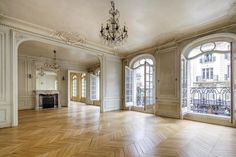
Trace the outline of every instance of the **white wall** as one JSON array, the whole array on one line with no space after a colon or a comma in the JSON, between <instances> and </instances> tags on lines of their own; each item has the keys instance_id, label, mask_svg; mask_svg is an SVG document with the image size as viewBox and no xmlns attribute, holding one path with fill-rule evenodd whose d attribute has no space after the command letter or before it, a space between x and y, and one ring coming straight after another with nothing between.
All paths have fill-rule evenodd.
<instances>
[{"instance_id":1,"label":"white wall","mask_svg":"<svg viewBox=\"0 0 236 157\"><path fill-rule=\"evenodd\" d=\"M103 91L103 110L104 112L107 111L119 110L121 108L122 98L121 100L122 86L122 63L120 58L112 56L104 56L101 68L102 68L102 85L104 90Z\"/></svg>"},{"instance_id":2,"label":"white wall","mask_svg":"<svg viewBox=\"0 0 236 157\"><path fill-rule=\"evenodd\" d=\"M68 99L69 101L68 94L68 70L65 66L65 69L60 70L59 74L58 75L58 91L59 89L61 99L60 100L61 106L64 107L68 106ZM65 80L62 80L62 78L64 75ZM80 69L79 67L78 69Z\"/></svg>"},{"instance_id":3,"label":"white wall","mask_svg":"<svg viewBox=\"0 0 236 157\"><path fill-rule=\"evenodd\" d=\"M180 103L179 101L180 97L179 93L180 87L179 89L180 77L180 68L179 70L180 53L177 47L171 47L171 48L160 50L155 53L156 57L157 66L157 70L156 74L157 82L156 89L157 93L157 97L156 114L158 115L171 117L178 118L180 117Z\"/></svg>"}]
</instances>

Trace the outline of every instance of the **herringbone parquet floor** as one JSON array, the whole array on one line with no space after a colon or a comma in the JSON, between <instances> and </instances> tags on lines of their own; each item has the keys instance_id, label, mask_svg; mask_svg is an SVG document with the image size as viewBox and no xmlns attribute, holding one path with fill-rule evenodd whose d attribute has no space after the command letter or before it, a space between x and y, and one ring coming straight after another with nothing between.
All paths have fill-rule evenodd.
<instances>
[{"instance_id":1,"label":"herringbone parquet floor","mask_svg":"<svg viewBox=\"0 0 236 157\"><path fill-rule=\"evenodd\" d=\"M136 157L140 156L145 157L226 157L236 156L236 129L227 127L212 125L189 121L162 118L149 114L128 111L120 112L111 112L100 114L98 107L75 104L68 108L45 110L37 112L32 110L19 112L19 127L15 128L0 129L0 156L3 157L68 157Z\"/></svg>"}]
</instances>

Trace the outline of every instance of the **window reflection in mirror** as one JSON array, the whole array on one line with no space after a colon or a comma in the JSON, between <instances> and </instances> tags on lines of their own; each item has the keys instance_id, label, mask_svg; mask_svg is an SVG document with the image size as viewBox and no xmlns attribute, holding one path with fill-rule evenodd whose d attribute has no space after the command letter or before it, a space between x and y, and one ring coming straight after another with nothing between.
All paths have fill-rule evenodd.
<instances>
[{"instance_id":1,"label":"window reflection in mirror","mask_svg":"<svg viewBox=\"0 0 236 157\"><path fill-rule=\"evenodd\" d=\"M56 72L46 71L45 70L43 74L40 70L37 70L36 73L36 90L58 90L58 89L57 73Z\"/></svg>"}]
</instances>

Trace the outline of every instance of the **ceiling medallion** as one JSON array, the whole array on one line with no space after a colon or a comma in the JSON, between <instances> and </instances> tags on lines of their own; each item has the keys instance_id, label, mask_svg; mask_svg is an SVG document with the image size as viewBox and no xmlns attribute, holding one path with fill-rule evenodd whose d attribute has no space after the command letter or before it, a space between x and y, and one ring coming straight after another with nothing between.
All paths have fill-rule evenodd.
<instances>
[{"instance_id":1,"label":"ceiling medallion","mask_svg":"<svg viewBox=\"0 0 236 157\"><path fill-rule=\"evenodd\" d=\"M78 33L68 32L60 31L56 31L51 34L53 37L63 41L68 44L73 45L80 45L85 43L85 39L86 38L82 37L82 35Z\"/></svg>"},{"instance_id":2,"label":"ceiling medallion","mask_svg":"<svg viewBox=\"0 0 236 157\"><path fill-rule=\"evenodd\" d=\"M119 20L120 12L115 8L115 4L114 1L111 1L111 7L113 7L109 10L110 18L105 22L107 23L103 25L102 23L100 33L101 36L104 40L109 46L117 46L122 45L124 41L128 38L128 31L126 26L124 25L122 28L119 24Z\"/></svg>"}]
</instances>

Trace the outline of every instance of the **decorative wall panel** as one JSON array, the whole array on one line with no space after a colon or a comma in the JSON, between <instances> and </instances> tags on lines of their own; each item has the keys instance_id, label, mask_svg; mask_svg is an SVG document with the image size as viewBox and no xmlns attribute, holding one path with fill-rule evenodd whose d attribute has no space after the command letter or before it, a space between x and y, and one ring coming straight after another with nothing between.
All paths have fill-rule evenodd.
<instances>
[{"instance_id":1,"label":"decorative wall panel","mask_svg":"<svg viewBox=\"0 0 236 157\"><path fill-rule=\"evenodd\" d=\"M105 112L111 111L120 110L121 99L119 98L104 98L105 100L104 101L104 105L103 103L104 107L104 112Z\"/></svg>"},{"instance_id":2,"label":"decorative wall panel","mask_svg":"<svg viewBox=\"0 0 236 157\"><path fill-rule=\"evenodd\" d=\"M30 109L34 109L35 105L34 106L35 100L35 96L34 98L33 91L35 90L36 78L36 73L35 66L32 61L26 57L23 57L19 56L18 63L18 97L18 108L19 110ZM28 75L31 74L32 78L29 78Z\"/></svg>"},{"instance_id":3,"label":"decorative wall panel","mask_svg":"<svg viewBox=\"0 0 236 157\"><path fill-rule=\"evenodd\" d=\"M6 64L5 66L6 62L6 34L4 32L0 32L0 105L6 103L6 88L7 90L6 85L7 85L6 82L6 76L7 78L6 71Z\"/></svg>"},{"instance_id":4,"label":"decorative wall panel","mask_svg":"<svg viewBox=\"0 0 236 157\"><path fill-rule=\"evenodd\" d=\"M122 86L121 88L122 80L122 63L120 59L114 57L110 57L106 56L103 63L104 70L103 77L104 75L103 82L104 92L103 107L103 111L108 111L119 110L122 102L121 99L121 94Z\"/></svg>"},{"instance_id":5,"label":"decorative wall panel","mask_svg":"<svg viewBox=\"0 0 236 157\"><path fill-rule=\"evenodd\" d=\"M10 42L9 38L10 32L7 28L3 27L0 27L0 128L3 127L7 127L11 125L10 118L10 114L11 114L10 110L11 106L12 105L10 100L12 97L11 92L10 94L11 82L11 78L10 67L11 69L10 61L10 57L11 55L9 50Z\"/></svg>"},{"instance_id":6,"label":"decorative wall panel","mask_svg":"<svg viewBox=\"0 0 236 157\"><path fill-rule=\"evenodd\" d=\"M179 63L178 50L175 46L171 48L165 49L157 52L156 56L157 64L157 87L156 89L157 93L157 97L156 114L158 115L170 117L179 118L180 114L179 99L179 81L178 83L179 77Z\"/></svg>"},{"instance_id":7,"label":"decorative wall panel","mask_svg":"<svg viewBox=\"0 0 236 157\"><path fill-rule=\"evenodd\" d=\"M7 112L6 114L6 109L0 109L0 124L2 122L6 122L7 118L6 117Z\"/></svg>"},{"instance_id":8,"label":"decorative wall panel","mask_svg":"<svg viewBox=\"0 0 236 157\"><path fill-rule=\"evenodd\" d=\"M171 50L167 50L159 52L157 56L157 64L158 72L157 76L158 84L158 90L157 92L158 98L176 98L177 96L177 82L176 69L177 71L176 64L176 49L169 49Z\"/></svg>"},{"instance_id":9,"label":"decorative wall panel","mask_svg":"<svg viewBox=\"0 0 236 157\"><path fill-rule=\"evenodd\" d=\"M64 107L68 106L68 81L67 83L68 77L68 71L64 69L60 71L58 83L59 83L58 89L60 93L60 98L61 106ZM65 80L60 79L64 76Z\"/></svg>"}]
</instances>

